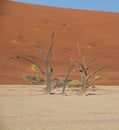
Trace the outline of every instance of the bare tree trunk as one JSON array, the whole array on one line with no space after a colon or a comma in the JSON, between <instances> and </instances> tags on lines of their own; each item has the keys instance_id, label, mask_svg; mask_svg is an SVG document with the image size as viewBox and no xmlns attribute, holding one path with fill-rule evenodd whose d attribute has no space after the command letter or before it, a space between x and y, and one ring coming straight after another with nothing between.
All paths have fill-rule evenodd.
<instances>
[{"instance_id":1,"label":"bare tree trunk","mask_svg":"<svg viewBox=\"0 0 119 130\"><path fill-rule=\"evenodd\" d=\"M86 76L83 76L82 79L82 91L81 89L82 93L86 94L84 93L86 93L87 83Z\"/></svg>"},{"instance_id":2,"label":"bare tree trunk","mask_svg":"<svg viewBox=\"0 0 119 130\"><path fill-rule=\"evenodd\" d=\"M63 84L62 94L65 94L65 90L66 86L67 85Z\"/></svg>"},{"instance_id":3,"label":"bare tree trunk","mask_svg":"<svg viewBox=\"0 0 119 130\"><path fill-rule=\"evenodd\" d=\"M48 73L46 77L47 79L46 92L46 94L51 94L51 79Z\"/></svg>"},{"instance_id":4,"label":"bare tree trunk","mask_svg":"<svg viewBox=\"0 0 119 130\"><path fill-rule=\"evenodd\" d=\"M51 83L51 73L52 73L50 68L47 66L46 69L47 67L46 74L46 78L47 82L46 89L46 94L51 94L51 86L52 88Z\"/></svg>"}]
</instances>

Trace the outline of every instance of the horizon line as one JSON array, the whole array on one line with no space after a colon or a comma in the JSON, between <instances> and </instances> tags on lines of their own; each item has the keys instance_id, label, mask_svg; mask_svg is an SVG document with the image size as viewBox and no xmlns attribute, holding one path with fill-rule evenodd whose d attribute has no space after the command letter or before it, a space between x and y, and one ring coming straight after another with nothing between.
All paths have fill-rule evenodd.
<instances>
[{"instance_id":1,"label":"horizon line","mask_svg":"<svg viewBox=\"0 0 119 130\"><path fill-rule=\"evenodd\" d=\"M32 5L36 5L39 6L37 5L42 6L52 7L66 9L79 10L92 11L102 12L113 13L119 13L119 11L111 11L107 10L95 9L91 9L87 8L89 9L84 8L80 8L66 7L62 6L50 5L37 3L27 2L20 1L18 0L19 1L13 0L11 0L11 1L19 3L28 4Z\"/></svg>"}]
</instances>

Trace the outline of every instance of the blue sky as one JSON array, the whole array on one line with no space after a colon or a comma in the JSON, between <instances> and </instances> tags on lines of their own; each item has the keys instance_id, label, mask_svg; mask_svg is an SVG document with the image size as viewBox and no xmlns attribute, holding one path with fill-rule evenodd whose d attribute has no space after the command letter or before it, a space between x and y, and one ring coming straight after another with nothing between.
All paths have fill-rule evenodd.
<instances>
[{"instance_id":1,"label":"blue sky","mask_svg":"<svg viewBox=\"0 0 119 130\"><path fill-rule=\"evenodd\" d=\"M54 6L58 7L71 8L81 9L90 10L97 10L104 11L115 12L119 12L119 0L12 0L15 1L27 3L38 4L43 5Z\"/></svg>"}]
</instances>

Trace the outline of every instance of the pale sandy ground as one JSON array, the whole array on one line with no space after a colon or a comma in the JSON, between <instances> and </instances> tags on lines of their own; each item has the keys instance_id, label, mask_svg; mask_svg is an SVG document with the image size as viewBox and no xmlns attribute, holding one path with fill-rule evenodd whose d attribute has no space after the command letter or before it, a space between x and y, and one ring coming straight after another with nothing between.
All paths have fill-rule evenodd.
<instances>
[{"instance_id":1,"label":"pale sandy ground","mask_svg":"<svg viewBox=\"0 0 119 130\"><path fill-rule=\"evenodd\" d=\"M42 86L38 87L39 86L17 85L18 86L12 85L0 85L0 130L119 130L119 86L97 87L97 92L92 92L97 95L83 96L79 96L75 94L76 92L71 91L67 91L68 96L63 96L58 94L49 96L50 95L43 95L42 88Z\"/></svg>"}]
</instances>

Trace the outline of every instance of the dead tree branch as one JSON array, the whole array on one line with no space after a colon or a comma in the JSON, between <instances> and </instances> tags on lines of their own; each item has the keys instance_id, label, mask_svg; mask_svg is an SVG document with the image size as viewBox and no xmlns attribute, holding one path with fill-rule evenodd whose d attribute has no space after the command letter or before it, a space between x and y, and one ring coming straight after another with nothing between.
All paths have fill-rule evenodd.
<instances>
[{"instance_id":1,"label":"dead tree branch","mask_svg":"<svg viewBox=\"0 0 119 130\"><path fill-rule=\"evenodd\" d=\"M77 44L77 48L79 55L81 59L81 63L86 67L86 63L85 59L82 54L80 50L79 44Z\"/></svg>"},{"instance_id":2,"label":"dead tree branch","mask_svg":"<svg viewBox=\"0 0 119 130\"><path fill-rule=\"evenodd\" d=\"M104 65L106 66L102 66L92 72L87 78L88 79L93 77L96 73L105 69L109 67L109 65Z\"/></svg>"},{"instance_id":3,"label":"dead tree branch","mask_svg":"<svg viewBox=\"0 0 119 130\"><path fill-rule=\"evenodd\" d=\"M100 55L96 55L89 63L87 66L87 71L89 68L89 66L90 68L97 59L98 57L99 59Z\"/></svg>"},{"instance_id":4,"label":"dead tree branch","mask_svg":"<svg viewBox=\"0 0 119 130\"><path fill-rule=\"evenodd\" d=\"M17 56L15 57L11 57L7 60L14 60L19 59L24 60L31 63L36 65L42 74L45 75L45 73L42 69L40 65L35 62L34 60L21 56Z\"/></svg>"},{"instance_id":5,"label":"dead tree branch","mask_svg":"<svg viewBox=\"0 0 119 130\"><path fill-rule=\"evenodd\" d=\"M65 92L66 84L68 83L70 74L73 68L74 68L74 64L73 64L68 68L68 72L67 70L66 75L64 81L62 93L63 95Z\"/></svg>"}]
</instances>

